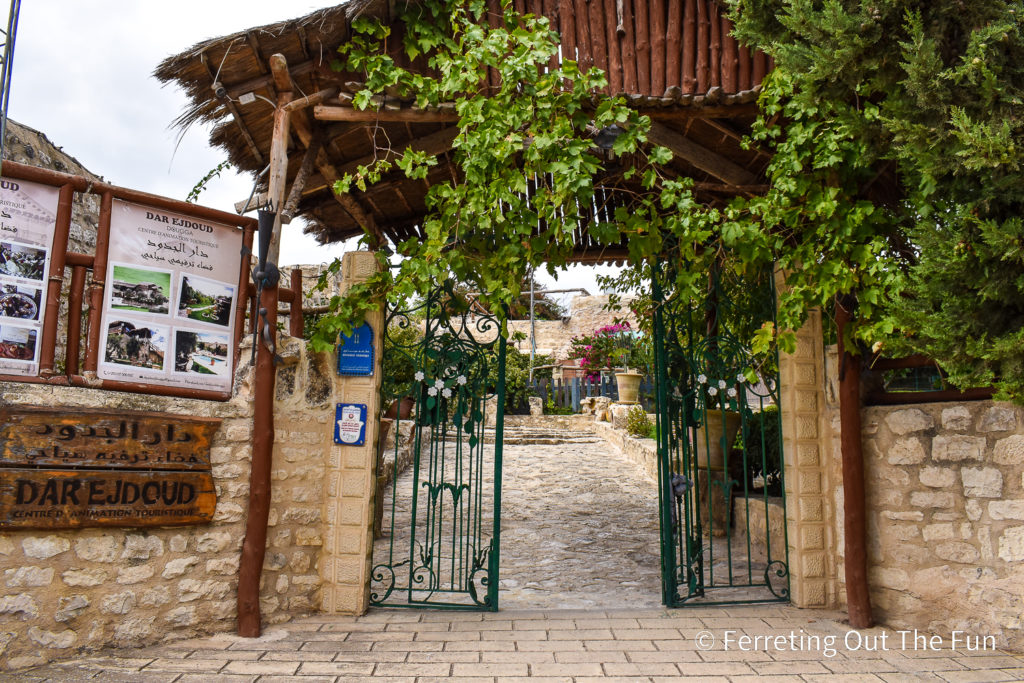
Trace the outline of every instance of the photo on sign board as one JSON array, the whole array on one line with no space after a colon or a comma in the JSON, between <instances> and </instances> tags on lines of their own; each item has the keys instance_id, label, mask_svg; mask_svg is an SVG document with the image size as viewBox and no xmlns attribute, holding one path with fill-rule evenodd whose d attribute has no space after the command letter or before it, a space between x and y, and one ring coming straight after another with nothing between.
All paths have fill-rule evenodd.
<instances>
[{"instance_id":1,"label":"photo on sign board","mask_svg":"<svg viewBox=\"0 0 1024 683\"><path fill-rule=\"evenodd\" d=\"M37 339L37 330L10 325L0 325L0 359L31 362L35 359Z\"/></svg>"},{"instance_id":2,"label":"photo on sign board","mask_svg":"<svg viewBox=\"0 0 1024 683\"><path fill-rule=\"evenodd\" d=\"M124 265L114 265L111 287L111 308L115 310L124 310L158 314L169 314L171 279L171 272Z\"/></svg>"},{"instance_id":3,"label":"photo on sign board","mask_svg":"<svg viewBox=\"0 0 1024 683\"><path fill-rule=\"evenodd\" d=\"M125 365L148 370L163 370L168 346L168 328L136 321L122 320L115 320L110 322L106 333L104 362L112 364Z\"/></svg>"},{"instance_id":4,"label":"photo on sign board","mask_svg":"<svg viewBox=\"0 0 1024 683\"><path fill-rule=\"evenodd\" d=\"M44 269L48 250L41 248L8 241L0 241L0 275L5 275L32 280L40 281L44 280Z\"/></svg>"},{"instance_id":5,"label":"photo on sign board","mask_svg":"<svg viewBox=\"0 0 1024 683\"><path fill-rule=\"evenodd\" d=\"M174 372L179 373L189 373L220 376L227 376L229 371L230 340L228 334L212 333L203 331L177 329L175 333L175 353Z\"/></svg>"},{"instance_id":6,"label":"photo on sign board","mask_svg":"<svg viewBox=\"0 0 1024 683\"><path fill-rule=\"evenodd\" d=\"M178 293L177 317L226 327L229 325L236 287L227 284L187 274L182 274Z\"/></svg>"},{"instance_id":7,"label":"photo on sign board","mask_svg":"<svg viewBox=\"0 0 1024 683\"><path fill-rule=\"evenodd\" d=\"M0 317L31 321L39 321L42 295L41 288L30 286L20 286L12 284L1 284L0 289Z\"/></svg>"}]
</instances>

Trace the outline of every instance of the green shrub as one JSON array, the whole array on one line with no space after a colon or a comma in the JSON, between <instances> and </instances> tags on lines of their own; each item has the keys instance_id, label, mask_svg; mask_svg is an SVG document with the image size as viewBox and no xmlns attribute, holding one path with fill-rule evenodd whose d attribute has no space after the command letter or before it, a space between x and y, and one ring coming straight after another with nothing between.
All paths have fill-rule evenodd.
<instances>
[{"instance_id":1,"label":"green shrub","mask_svg":"<svg viewBox=\"0 0 1024 683\"><path fill-rule=\"evenodd\" d=\"M630 435L643 438L649 438L654 425L642 405L634 405L628 412L626 418L626 430Z\"/></svg>"},{"instance_id":2,"label":"green shrub","mask_svg":"<svg viewBox=\"0 0 1024 683\"><path fill-rule=\"evenodd\" d=\"M524 353L509 345L506 350L505 377L505 403L504 410L505 414L529 414L529 397L534 394L529 390L529 355ZM498 378L498 362L496 352L489 360L489 384L492 391L496 389ZM534 365L548 365L553 363L553 359L549 356L543 355L535 355ZM553 371L549 368L544 370L535 370L534 379L550 379Z\"/></svg>"}]
</instances>

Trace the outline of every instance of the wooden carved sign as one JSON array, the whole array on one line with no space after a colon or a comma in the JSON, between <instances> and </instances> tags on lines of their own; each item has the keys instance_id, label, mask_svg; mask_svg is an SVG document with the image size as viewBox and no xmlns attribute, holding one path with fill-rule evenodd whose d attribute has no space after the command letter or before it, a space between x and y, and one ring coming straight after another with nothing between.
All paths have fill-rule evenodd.
<instances>
[{"instance_id":1,"label":"wooden carved sign","mask_svg":"<svg viewBox=\"0 0 1024 683\"><path fill-rule=\"evenodd\" d=\"M210 442L221 420L153 413L11 406L0 408L0 528L66 528L112 526L134 527L197 524L211 521L217 504L210 463Z\"/></svg>"}]
</instances>

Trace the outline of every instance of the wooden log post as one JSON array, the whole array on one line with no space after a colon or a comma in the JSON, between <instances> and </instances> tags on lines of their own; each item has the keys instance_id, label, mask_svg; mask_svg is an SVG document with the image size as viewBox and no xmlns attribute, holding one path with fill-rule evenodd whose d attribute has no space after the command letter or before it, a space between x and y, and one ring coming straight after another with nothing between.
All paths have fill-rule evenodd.
<instances>
[{"instance_id":1,"label":"wooden log post","mask_svg":"<svg viewBox=\"0 0 1024 683\"><path fill-rule=\"evenodd\" d=\"M254 411L250 488L245 534L240 561L237 605L238 617L238 635L245 637L259 637L261 630L259 595L260 581L265 554L271 495L271 474L274 439L274 405L276 370L274 363L278 301L277 286L267 286L262 289L260 300L260 333L257 337L257 357L254 382ZM266 262L276 264L280 250L281 216L288 162L287 151L289 136L289 112L285 107L294 97L285 57L276 53L269 60L278 93L278 99L274 117L269 178L269 198L277 214Z\"/></svg>"},{"instance_id":2,"label":"wooden log post","mask_svg":"<svg viewBox=\"0 0 1024 683\"><path fill-rule=\"evenodd\" d=\"M851 354L844 343L844 335L851 318L852 305L847 298L836 298L836 322L838 330L840 418L843 484L845 571L848 614L851 627L859 629L872 627L873 621L867 577L867 545L864 467L861 433L861 410L860 381L862 356Z\"/></svg>"}]
</instances>

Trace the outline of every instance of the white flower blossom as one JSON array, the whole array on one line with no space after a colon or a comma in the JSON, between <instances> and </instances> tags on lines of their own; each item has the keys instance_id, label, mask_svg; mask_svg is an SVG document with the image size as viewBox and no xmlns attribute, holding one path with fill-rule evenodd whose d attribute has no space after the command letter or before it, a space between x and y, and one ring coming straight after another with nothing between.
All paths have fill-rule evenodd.
<instances>
[{"instance_id":1,"label":"white flower blossom","mask_svg":"<svg viewBox=\"0 0 1024 683\"><path fill-rule=\"evenodd\" d=\"M712 386L712 387L709 388L708 392L711 397L716 396L718 392L717 388L716 388Z\"/></svg>"},{"instance_id":2,"label":"white flower blossom","mask_svg":"<svg viewBox=\"0 0 1024 683\"><path fill-rule=\"evenodd\" d=\"M417 371L414 376L414 377L417 382L421 382L424 380L425 376L423 372L421 371Z\"/></svg>"},{"instance_id":3,"label":"white flower blossom","mask_svg":"<svg viewBox=\"0 0 1024 683\"><path fill-rule=\"evenodd\" d=\"M451 389L447 388L443 388L442 393L443 397L447 399L451 397L452 393Z\"/></svg>"},{"instance_id":4,"label":"white flower blossom","mask_svg":"<svg viewBox=\"0 0 1024 683\"><path fill-rule=\"evenodd\" d=\"M728 396L731 398L735 398L737 394L736 388L730 387L727 392Z\"/></svg>"},{"instance_id":5,"label":"white flower blossom","mask_svg":"<svg viewBox=\"0 0 1024 683\"><path fill-rule=\"evenodd\" d=\"M724 389L728 386L725 380L719 380L718 382L718 386L720 389Z\"/></svg>"},{"instance_id":6,"label":"white flower blossom","mask_svg":"<svg viewBox=\"0 0 1024 683\"><path fill-rule=\"evenodd\" d=\"M436 387L430 386L427 391L428 395L433 397L437 395L438 391Z\"/></svg>"},{"instance_id":7,"label":"white flower blossom","mask_svg":"<svg viewBox=\"0 0 1024 683\"><path fill-rule=\"evenodd\" d=\"M443 388L444 388L445 385L443 380L441 379L437 379L434 384L434 387L439 390Z\"/></svg>"},{"instance_id":8,"label":"white flower blossom","mask_svg":"<svg viewBox=\"0 0 1024 683\"><path fill-rule=\"evenodd\" d=\"M467 383L467 379L465 375L460 374L457 378L457 383L461 386L465 386Z\"/></svg>"},{"instance_id":9,"label":"white flower blossom","mask_svg":"<svg viewBox=\"0 0 1024 683\"><path fill-rule=\"evenodd\" d=\"M698 383L703 384L707 383L707 376L703 374L700 374L697 379Z\"/></svg>"},{"instance_id":10,"label":"white flower blossom","mask_svg":"<svg viewBox=\"0 0 1024 683\"><path fill-rule=\"evenodd\" d=\"M742 373L738 373L736 377L737 382L740 383L744 383L746 380L746 376Z\"/></svg>"}]
</instances>

